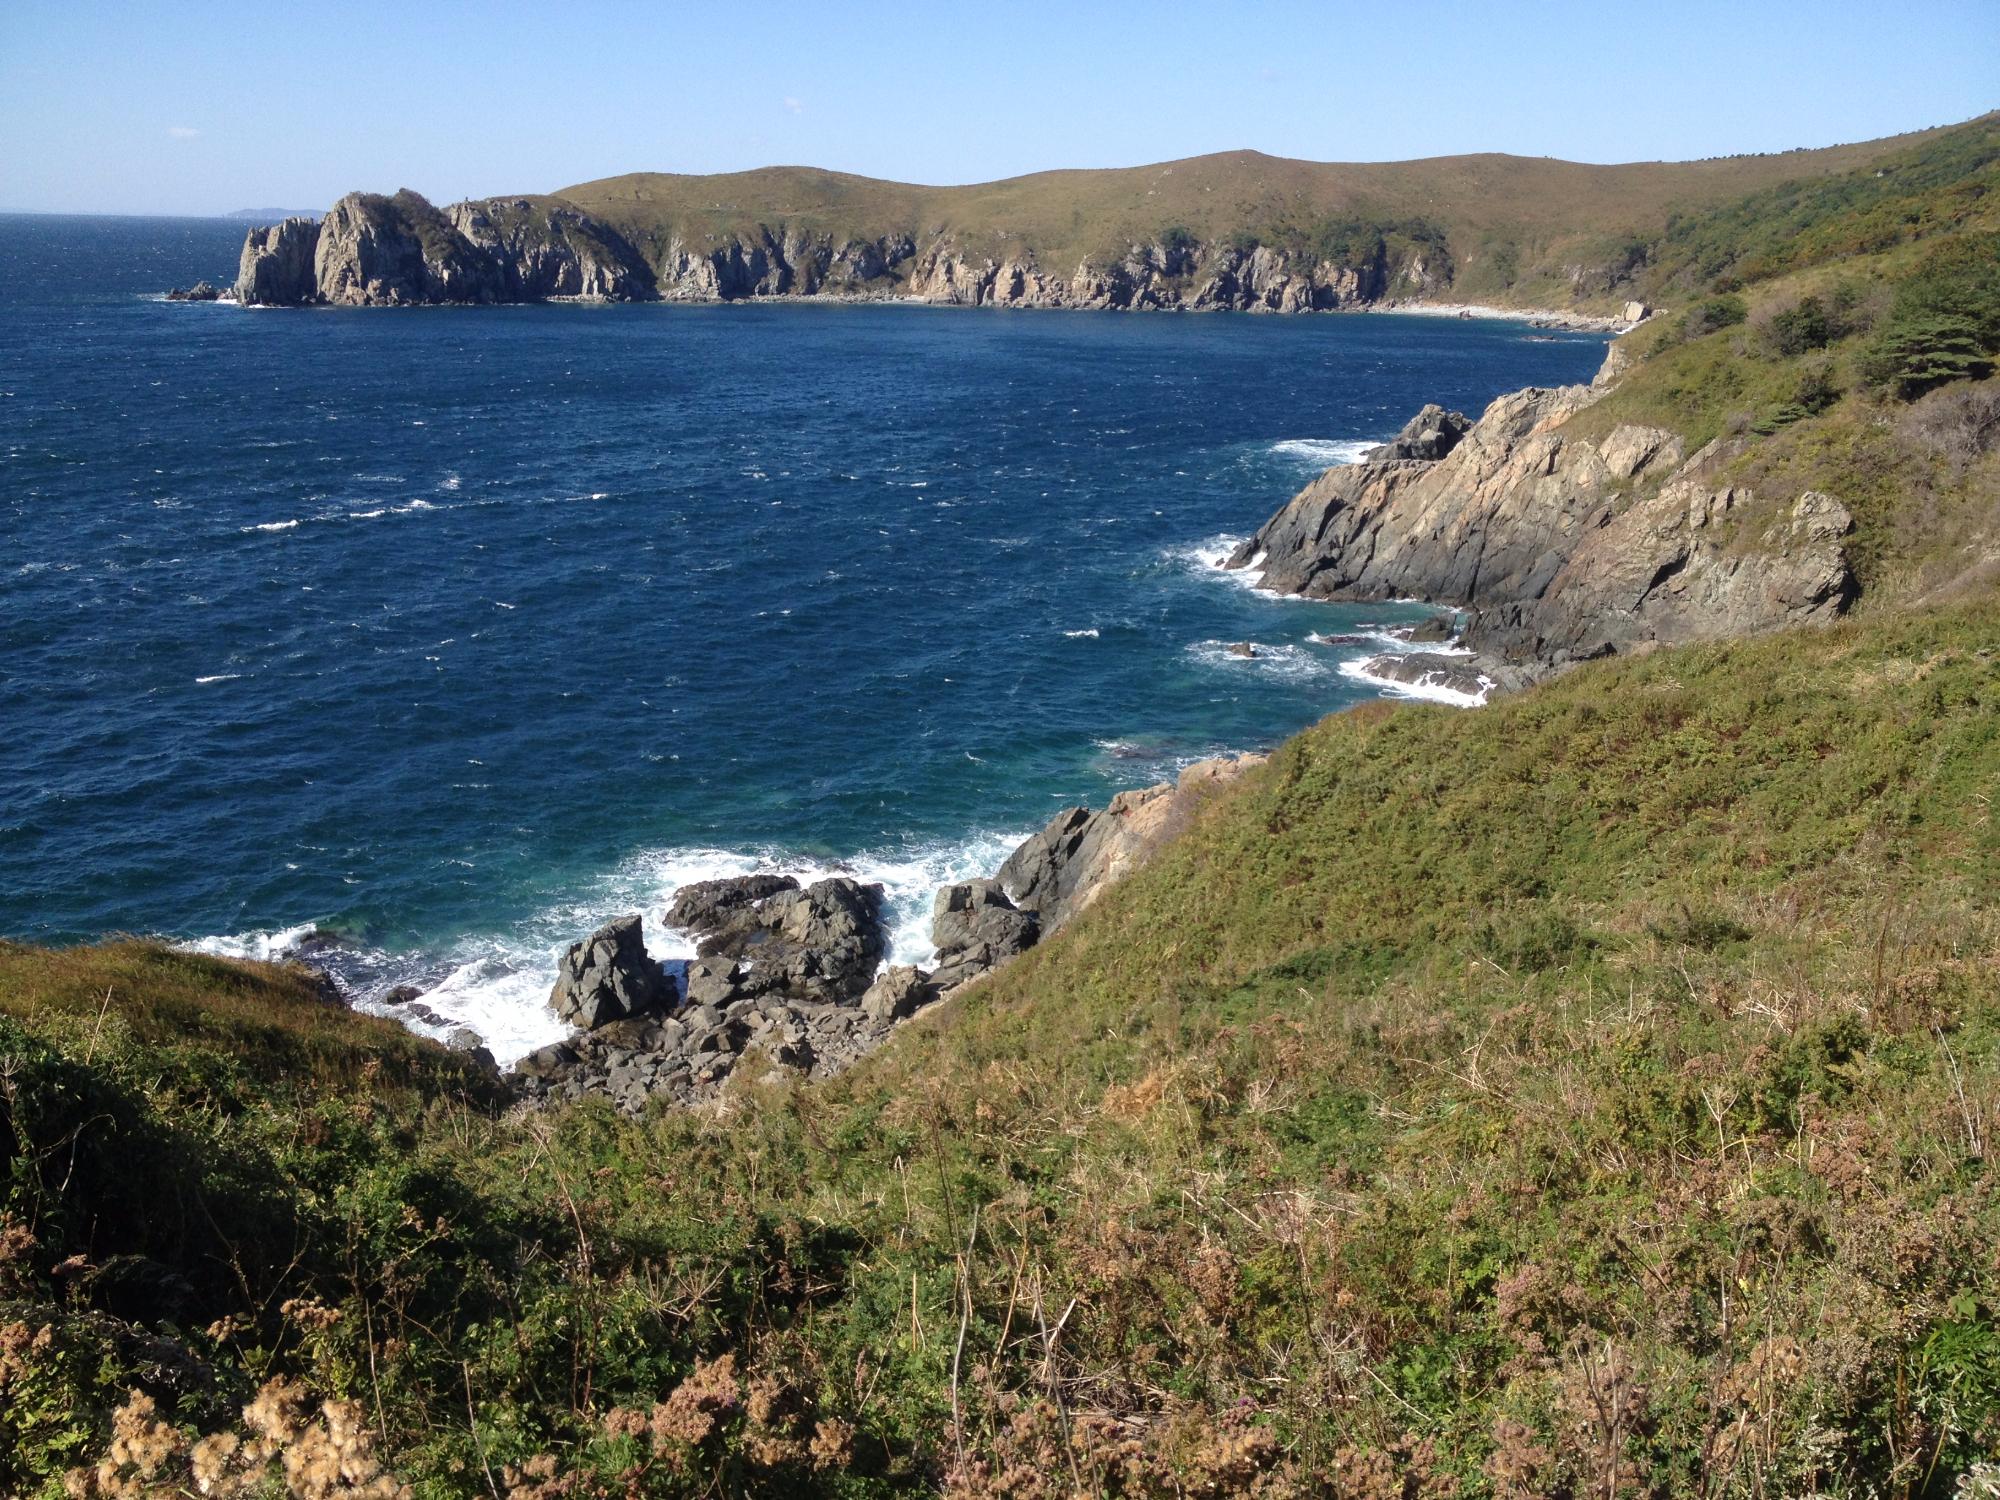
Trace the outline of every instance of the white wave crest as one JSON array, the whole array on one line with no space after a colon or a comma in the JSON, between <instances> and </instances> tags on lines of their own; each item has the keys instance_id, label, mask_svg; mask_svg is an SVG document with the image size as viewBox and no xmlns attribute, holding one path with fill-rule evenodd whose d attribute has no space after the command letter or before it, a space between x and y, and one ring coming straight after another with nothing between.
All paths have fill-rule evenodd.
<instances>
[{"instance_id":1,"label":"white wave crest","mask_svg":"<svg viewBox=\"0 0 2000 1500\"><path fill-rule=\"evenodd\" d=\"M1343 675L1376 688L1387 696L1433 701L1458 707L1473 708L1484 706L1494 684L1492 679L1482 674L1479 679L1482 685L1478 692L1465 692L1435 680L1438 674L1428 673L1412 684L1366 671L1366 665L1371 658L1358 658L1341 663L1339 670Z\"/></svg>"},{"instance_id":2,"label":"white wave crest","mask_svg":"<svg viewBox=\"0 0 2000 1500\"><path fill-rule=\"evenodd\" d=\"M1246 670L1286 679L1302 679L1323 676L1332 666L1322 655L1296 644L1268 644L1248 642L1253 654L1245 656L1234 649L1235 643L1217 640L1192 642L1187 652L1205 665L1240 671Z\"/></svg>"},{"instance_id":3,"label":"white wave crest","mask_svg":"<svg viewBox=\"0 0 2000 1500\"><path fill-rule=\"evenodd\" d=\"M1269 450L1273 455L1296 460L1322 468L1358 463L1367 452L1378 445L1374 440L1291 439L1273 443Z\"/></svg>"},{"instance_id":4,"label":"white wave crest","mask_svg":"<svg viewBox=\"0 0 2000 1500\"><path fill-rule=\"evenodd\" d=\"M239 529L246 534L259 532L268 533L281 532L298 527L302 523L297 519L288 520L245 526Z\"/></svg>"},{"instance_id":5,"label":"white wave crest","mask_svg":"<svg viewBox=\"0 0 2000 1500\"><path fill-rule=\"evenodd\" d=\"M272 961L281 958L293 950L315 930L315 924L309 922L288 928L203 938L181 945L189 951L218 957Z\"/></svg>"}]
</instances>

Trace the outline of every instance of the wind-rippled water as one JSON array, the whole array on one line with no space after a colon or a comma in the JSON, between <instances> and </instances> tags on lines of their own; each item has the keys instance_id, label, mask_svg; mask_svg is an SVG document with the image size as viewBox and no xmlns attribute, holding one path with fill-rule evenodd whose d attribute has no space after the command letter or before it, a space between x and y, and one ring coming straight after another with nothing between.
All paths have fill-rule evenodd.
<instances>
[{"instance_id":1,"label":"wind-rippled water","mask_svg":"<svg viewBox=\"0 0 2000 1500\"><path fill-rule=\"evenodd\" d=\"M1308 641L1414 613L1276 600L1210 564L1317 471L1392 433L1425 400L1474 411L1502 390L1588 379L1603 339L1444 319L977 312L902 306L583 307L285 312L159 302L166 285L229 277L242 229L227 222L0 217L0 934L47 942L138 930L254 953L315 922L352 938L345 973L364 994L415 981L439 1014L472 1022L504 1058L558 1032L544 1005L557 947L619 910L657 911L673 884L730 870L847 868L890 887L901 959L923 958L930 895L941 881L984 872L1058 807L1154 781L1194 757L1267 745L1373 690L1339 670L1356 653Z\"/></svg>"}]
</instances>

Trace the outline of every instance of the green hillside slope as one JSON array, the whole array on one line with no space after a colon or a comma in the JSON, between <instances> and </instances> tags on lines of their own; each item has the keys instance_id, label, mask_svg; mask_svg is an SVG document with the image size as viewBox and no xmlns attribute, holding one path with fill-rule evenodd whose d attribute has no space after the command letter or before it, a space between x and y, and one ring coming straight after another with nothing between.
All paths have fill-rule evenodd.
<instances>
[{"instance_id":1,"label":"green hillside slope","mask_svg":"<svg viewBox=\"0 0 2000 1500\"><path fill-rule=\"evenodd\" d=\"M1081 262L1114 263L1136 245L1162 244L1177 230L1208 246L1253 240L1293 250L1348 228L1419 230L1436 236L1455 266L1454 293L1524 301L1604 297L1629 280L1639 254L1675 220L1784 185L1861 171L1926 145L1947 132L1928 131L1853 145L1694 162L1599 165L1485 154L1396 163L1313 163L1239 151L1133 168L1050 172L964 187L923 187L793 166L708 176L638 173L565 187L558 194L612 224L651 253L677 237L700 251L766 227L829 235L837 242L907 233L922 242L947 231L968 250L1002 259L1025 256L1062 275Z\"/></svg>"},{"instance_id":2,"label":"green hillside slope","mask_svg":"<svg viewBox=\"0 0 2000 1500\"><path fill-rule=\"evenodd\" d=\"M193 1434L270 1434L353 1475L352 1494L384 1463L427 1495L881 1494L942 1488L955 1495L1944 1494L2000 1441L2000 1211L1992 1158L2000 1108L2000 851L1989 802L2000 775L2000 610L1990 600L1789 637L1597 665L1478 714L1387 704L1338 715L1299 737L1067 931L828 1087L745 1079L721 1112L626 1121L598 1107L510 1117L441 1077L411 1073L373 1022L351 1021L356 1049L384 1049L381 1086L356 1088L343 1068L275 1067L265 1031L157 1023L196 974L162 950L1 951L0 1487L55 1494L63 1469L103 1452L115 1407L123 1445L79 1493L131 1494L186 1481ZM217 1439L195 1456L219 1485L263 1460ZM214 965L238 1015L260 970ZM317 1003L278 987L264 997L281 1018Z\"/></svg>"}]
</instances>

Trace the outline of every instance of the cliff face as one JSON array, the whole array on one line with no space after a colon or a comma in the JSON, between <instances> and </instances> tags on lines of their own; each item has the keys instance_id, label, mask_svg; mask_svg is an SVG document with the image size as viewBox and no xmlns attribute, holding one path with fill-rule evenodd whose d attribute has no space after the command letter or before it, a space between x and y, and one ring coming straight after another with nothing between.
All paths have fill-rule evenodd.
<instances>
[{"instance_id":1,"label":"cliff face","mask_svg":"<svg viewBox=\"0 0 2000 1500\"><path fill-rule=\"evenodd\" d=\"M407 190L388 197L353 193L336 203L321 222L299 219L247 233L236 290L244 304L353 306L502 303L569 297L632 301L654 295L651 269L616 233L570 206L522 199L459 203L441 211Z\"/></svg>"},{"instance_id":2,"label":"cliff face","mask_svg":"<svg viewBox=\"0 0 2000 1500\"><path fill-rule=\"evenodd\" d=\"M1296 256L1271 247L1207 247L1192 243L1134 245L1120 262L1108 265L1080 264L1067 276L1043 273L1031 256L998 261L970 256L946 236L931 245L917 260L910 275L909 293L923 301L956 305L1143 310L1228 310L1285 313L1329 310L1380 301L1398 276L1413 292L1435 289L1435 278L1420 256L1394 263L1384 250L1354 266Z\"/></svg>"},{"instance_id":3,"label":"cliff face","mask_svg":"<svg viewBox=\"0 0 2000 1500\"><path fill-rule=\"evenodd\" d=\"M1546 670L1612 652L1751 633L1832 617L1844 609L1855 587L1842 542L1853 522L1836 500L1811 491L1783 506L1714 477L1733 450L1718 442L1684 461L1680 438L1663 430L1622 425L1597 442L1568 434L1564 424L1596 399L1602 387L1522 390L1500 398L1438 459L1390 458L1329 470L1299 493L1228 561L1231 567L1261 567L1266 587L1323 599L1415 598L1469 609L1466 645Z\"/></svg>"},{"instance_id":4,"label":"cliff face","mask_svg":"<svg viewBox=\"0 0 2000 1500\"><path fill-rule=\"evenodd\" d=\"M249 229L240 258L235 294L244 305L298 305L318 299L315 262L319 233L319 222L309 217L292 217L273 226Z\"/></svg>"},{"instance_id":5,"label":"cliff face","mask_svg":"<svg viewBox=\"0 0 2000 1500\"><path fill-rule=\"evenodd\" d=\"M297 219L247 235L237 286L241 301L270 305L390 305L517 302L571 297L613 300L723 301L786 296L903 297L945 305L1045 308L1230 310L1287 313L1327 310L1377 302L1394 291L1420 296L1443 288L1450 273L1434 252L1392 252L1380 244L1350 264L1262 245L1205 245L1188 238L1132 245L1115 263L1082 262L1065 274L1044 269L1027 248L998 259L972 249L949 227L842 238L781 223L703 243L675 232L639 248L613 226L557 199L491 199L438 208L407 190L391 196L349 194L319 224Z\"/></svg>"}]
</instances>

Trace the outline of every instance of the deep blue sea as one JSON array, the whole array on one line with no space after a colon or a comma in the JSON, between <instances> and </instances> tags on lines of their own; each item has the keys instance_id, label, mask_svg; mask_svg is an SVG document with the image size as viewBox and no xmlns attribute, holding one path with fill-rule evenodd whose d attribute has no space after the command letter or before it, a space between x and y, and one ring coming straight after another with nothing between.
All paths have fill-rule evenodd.
<instances>
[{"instance_id":1,"label":"deep blue sea","mask_svg":"<svg viewBox=\"0 0 2000 1500\"><path fill-rule=\"evenodd\" d=\"M1280 600L1211 565L1317 471L1392 433L1425 400L1473 411L1509 388L1589 379L1604 341L1501 322L1378 316L1141 315L793 305L263 311L159 301L169 284L230 280L244 227L224 221L0 217L0 935L46 942L148 931L232 952L271 952L309 923L350 937L345 973L363 994L416 981L438 1013L470 1021L505 1059L561 1031L544 1006L557 948L620 910L657 915L666 891L688 878L761 867L848 868L889 885L902 959L921 959L934 887L982 872L1062 805L1104 799L1216 751L1263 747L1376 689L1340 670L1363 651L1308 641L1420 613Z\"/></svg>"}]
</instances>

